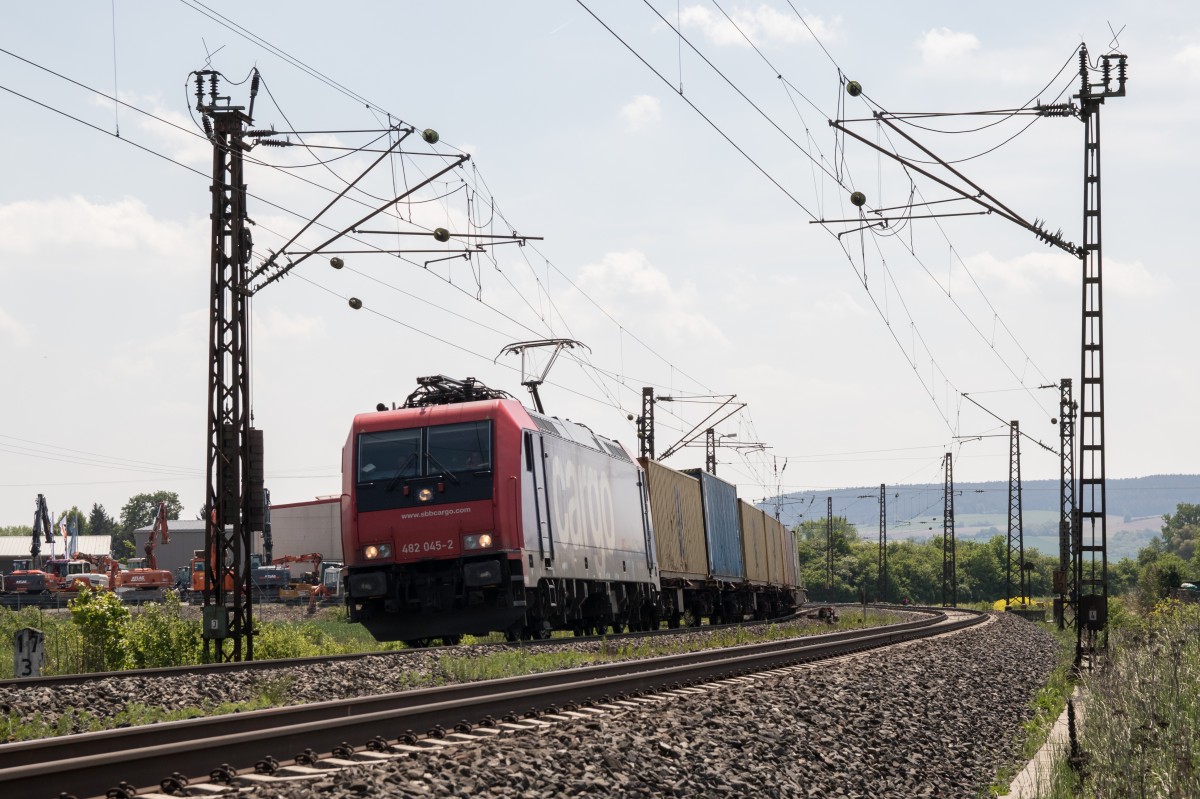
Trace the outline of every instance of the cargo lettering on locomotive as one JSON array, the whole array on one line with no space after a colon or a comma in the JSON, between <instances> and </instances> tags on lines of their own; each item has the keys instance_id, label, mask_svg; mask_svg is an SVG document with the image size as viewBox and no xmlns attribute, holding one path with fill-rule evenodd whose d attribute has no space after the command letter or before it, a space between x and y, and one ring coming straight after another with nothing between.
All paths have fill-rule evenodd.
<instances>
[{"instance_id":1,"label":"cargo lettering on locomotive","mask_svg":"<svg viewBox=\"0 0 1200 799\"><path fill-rule=\"evenodd\" d=\"M612 549L617 548L612 486L607 473L590 464L573 461L564 463L560 461L555 463L551 471L557 500L563 504L563 510L559 520L558 531L562 539L569 541L592 541L603 548Z\"/></svg>"}]
</instances>

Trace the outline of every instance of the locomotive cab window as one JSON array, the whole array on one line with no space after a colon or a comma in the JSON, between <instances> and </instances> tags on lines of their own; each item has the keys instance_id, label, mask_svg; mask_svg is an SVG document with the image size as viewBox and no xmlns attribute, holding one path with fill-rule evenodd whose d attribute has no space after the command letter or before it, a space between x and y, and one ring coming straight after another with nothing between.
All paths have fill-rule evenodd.
<instances>
[{"instance_id":1,"label":"locomotive cab window","mask_svg":"<svg viewBox=\"0 0 1200 799\"><path fill-rule=\"evenodd\" d=\"M492 498L492 422L485 420L411 429L361 433L358 438L357 469L357 505L359 511L370 511L481 500Z\"/></svg>"},{"instance_id":2,"label":"locomotive cab window","mask_svg":"<svg viewBox=\"0 0 1200 799\"><path fill-rule=\"evenodd\" d=\"M397 478L414 477L419 474L420 461L421 429L409 430L387 431L376 433L364 433L359 437L358 482L362 483Z\"/></svg>"},{"instance_id":3,"label":"locomotive cab window","mask_svg":"<svg viewBox=\"0 0 1200 799\"><path fill-rule=\"evenodd\" d=\"M491 449L490 422L469 422L428 428L425 474L446 474L452 476L462 472L484 471L491 469Z\"/></svg>"}]
</instances>

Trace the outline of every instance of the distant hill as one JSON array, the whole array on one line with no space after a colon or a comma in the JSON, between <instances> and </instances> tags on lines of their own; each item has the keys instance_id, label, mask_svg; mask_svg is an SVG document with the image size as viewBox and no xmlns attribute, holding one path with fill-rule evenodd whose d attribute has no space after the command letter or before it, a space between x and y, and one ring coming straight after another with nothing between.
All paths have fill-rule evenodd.
<instances>
[{"instance_id":1,"label":"distant hill","mask_svg":"<svg viewBox=\"0 0 1200 799\"><path fill-rule=\"evenodd\" d=\"M1200 503L1200 474L1160 475L1108 480L1106 498L1108 512L1109 556L1111 560L1133 556L1161 532L1163 514L1173 513L1179 503ZM781 499L780 518L788 526L807 520L825 519L828 496L833 498L833 514L846 517L865 539L879 536L879 486L787 494ZM940 483L886 486L887 531L890 539L911 538L920 539L942 534L943 487ZM998 534L1008 534L1008 481L955 484L956 537L984 540ZM1059 488L1058 480L1026 480L1022 486L1022 523L1025 545L1051 555L1058 552ZM773 514L776 504L769 500L761 505Z\"/></svg>"}]
</instances>

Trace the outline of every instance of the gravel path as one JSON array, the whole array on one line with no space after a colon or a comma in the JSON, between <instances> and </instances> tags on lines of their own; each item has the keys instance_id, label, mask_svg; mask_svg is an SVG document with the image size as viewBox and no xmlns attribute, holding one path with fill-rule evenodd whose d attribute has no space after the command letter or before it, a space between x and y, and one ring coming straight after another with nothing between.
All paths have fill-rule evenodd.
<instances>
[{"instance_id":1,"label":"gravel path","mask_svg":"<svg viewBox=\"0 0 1200 799\"><path fill-rule=\"evenodd\" d=\"M310 782L256 788L246 799L359 799L363 797L514 797L521 799L564 796L687 797L976 797L984 792L998 766L1015 761L1021 724L1029 716L1028 703L1053 668L1057 646L1052 636L1029 622L999 613L991 623L950 636L804 668L788 676L761 680L753 687L716 687L701 697L665 702L652 713L629 711L397 760L380 766L348 769Z\"/></svg>"}]
</instances>

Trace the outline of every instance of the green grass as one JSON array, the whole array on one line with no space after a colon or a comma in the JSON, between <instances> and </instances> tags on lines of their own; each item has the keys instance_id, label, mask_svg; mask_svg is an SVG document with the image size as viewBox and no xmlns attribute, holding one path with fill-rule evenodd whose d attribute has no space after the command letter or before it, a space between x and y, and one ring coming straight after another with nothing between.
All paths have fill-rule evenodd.
<instances>
[{"instance_id":1,"label":"green grass","mask_svg":"<svg viewBox=\"0 0 1200 799\"><path fill-rule=\"evenodd\" d=\"M760 632L741 627L718 630L703 640L670 636L662 638L605 639L598 652L533 653L520 648L465 659L446 654L440 658L437 670L453 682L504 678L559 669L692 652L709 649L780 640L878 626L906 621L906 617L894 613L868 610L865 615L860 610L846 611L834 625L789 626L769 624Z\"/></svg>"},{"instance_id":2,"label":"green grass","mask_svg":"<svg viewBox=\"0 0 1200 799\"><path fill-rule=\"evenodd\" d=\"M1100 667L1083 675L1085 702L1079 742L1082 753L1082 774L1072 771L1065 762L1056 763L1054 783L1041 794L1046 799L1130 797L1200 797L1200 605L1165 600L1148 613L1111 613L1108 648Z\"/></svg>"}]
</instances>

